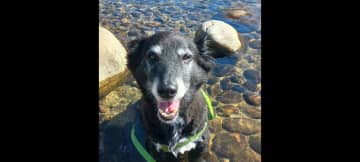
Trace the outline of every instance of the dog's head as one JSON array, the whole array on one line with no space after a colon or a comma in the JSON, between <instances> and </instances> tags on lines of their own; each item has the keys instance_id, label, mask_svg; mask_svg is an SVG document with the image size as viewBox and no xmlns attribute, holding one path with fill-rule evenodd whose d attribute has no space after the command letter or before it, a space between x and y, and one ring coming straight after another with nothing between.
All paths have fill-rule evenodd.
<instances>
[{"instance_id":1,"label":"dog's head","mask_svg":"<svg viewBox=\"0 0 360 162\"><path fill-rule=\"evenodd\" d=\"M130 42L129 44L128 67L136 80L143 94L145 99L156 107L153 111L158 114L158 118L165 123L172 123L178 116L181 108L186 109L186 105L191 101L193 93L200 88L202 84L206 82L208 78L208 72L215 66L214 59L204 52L198 52L203 50L199 50L198 47L193 40L185 38L174 33L166 32L160 32L150 37L137 40Z\"/></svg>"}]
</instances>

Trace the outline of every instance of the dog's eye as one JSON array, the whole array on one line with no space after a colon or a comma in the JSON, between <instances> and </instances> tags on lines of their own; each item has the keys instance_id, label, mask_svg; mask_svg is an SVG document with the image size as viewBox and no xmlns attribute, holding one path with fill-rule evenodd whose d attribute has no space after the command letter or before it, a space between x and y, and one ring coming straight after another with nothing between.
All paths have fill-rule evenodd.
<instances>
[{"instance_id":1,"label":"dog's eye","mask_svg":"<svg viewBox=\"0 0 360 162\"><path fill-rule=\"evenodd\" d=\"M182 60L187 61L191 59L192 57L193 56L189 54L185 54L184 56L183 54Z\"/></svg>"},{"instance_id":2,"label":"dog's eye","mask_svg":"<svg viewBox=\"0 0 360 162\"><path fill-rule=\"evenodd\" d=\"M154 60L154 61L157 60L157 55L153 52L149 52L148 55L149 59Z\"/></svg>"}]
</instances>

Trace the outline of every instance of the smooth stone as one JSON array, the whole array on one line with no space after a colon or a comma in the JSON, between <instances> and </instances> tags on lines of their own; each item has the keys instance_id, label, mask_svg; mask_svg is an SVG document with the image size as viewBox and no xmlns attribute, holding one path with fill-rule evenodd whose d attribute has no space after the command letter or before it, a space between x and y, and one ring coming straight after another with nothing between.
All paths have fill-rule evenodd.
<instances>
[{"instance_id":1,"label":"smooth stone","mask_svg":"<svg viewBox=\"0 0 360 162\"><path fill-rule=\"evenodd\" d=\"M239 133L246 135L251 135L260 132L261 127L260 123L256 121L251 119L241 118L230 118L232 119L226 118L228 119L224 119L222 123L223 124L222 127L226 130L230 132Z\"/></svg>"},{"instance_id":2,"label":"smooth stone","mask_svg":"<svg viewBox=\"0 0 360 162\"><path fill-rule=\"evenodd\" d=\"M122 26L121 25L118 27L119 31L123 32L128 31L128 27Z\"/></svg>"},{"instance_id":3,"label":"smooth stone","mask_svg":"<svg viewBox=\"0 0 360 162\"><path fill-rule=\"evenodd\" d=\"M256 106L260 106L261 102L261 97L260 95L252 94L244 94L243 97L247 104L248 103L250 105Z\"/></svg>"},{"instance_id":4,"label":"smooth stone","mask_svg":"<svg viewBox=\"0 0 360 162\"><path fill-rule=\"evenodd\" d=\"M214 97L221 93L222 91L219 84L215 84L211 86L211 90L209 91L212 92L208 94L212 97Z\"/></svg>"},{"instance_id":5,"label":"smooth stone","mask_svg":"<svg viewBox=\"0 0 360 162\"><path fill-rule=\"evenodd\" d=\"M244 93L246 91L245 87L244 89L241 85L234 85L232 88L232 90L240 93Z\"/></svg>"},{"instance_id":6,"label":"smooth stone","mask_svg":"<svg viewBox=\"0 0 360 162\"><path fill-rule=\"evenodd\" d=\"M231 90L227 91L222 94L221 94L216 97L216 100L221 102L225 104L236 104L241 102L242 101L242 97L241 93L234 91Z\"/></svg>"},{"instance_id":7,"label":"smooth stone","mask_svg":"<svg viewBox=\"0 0 360 162\"><path fill-rule=\"evenodd\" d=\"M260 39L261 38L261 35L259 33L255 32L256 33L251 33L252 38L256 39ZM260 41L262 40L258 40Z\"/></svg>"},{"instance_id":8,"label":"smooth stone","mask_svg":"<svg viewBox=\"0 0 360 162\"><path fill-rule=\"evenodd\" d=\"M255 92L257 89L257 85L254 83L250 81L246 81L243 85L244 87L253 92Z\"/></svg>"},{"instance_id":9,"label":"smooth stone","mask_svg":"<svg viewBox=\"0 0 360 162\"><path fill-rule=\"evenodd\" d=\"M216 155L214 153L208 152L206 153L205 154L205 158L203 158L207 161L205 162L219 162Z\"/></svg>"},{"instance_id":10,"label":"smooth stone","mask_svg":"<svg viewBox=\"0 0 360 162\"><path fill-rule=\"evenodd\" d=\"M113 11L112 14L112 16L116 16L114 17L119 16L119 13L117 11Z\"/></svg>"},{"instance_id":11,"label":"smooth stone","mask_svg":"<svg viewBox=\"0 0 360 162\"><path fill-rule=\"evenodd\" d=\"M234 114L239 114L239 112L240 112L238 108L237 108L232 105L225 105L217 109L217 111L219 114L220 115L225 117L229 117Z\"/></svg>"},{"instance_id":12,"label":"smooth stone","mask_svg":"<svg viewBox=\"0 0 360 162\"><path fill-rule=\"evenodd\" d=\"M250 136L249 141L250 147L255 151L260 154L261 154L261 133L260 133L258 134L257 134Z\"/></svg>"},{"instance_id":13,"label":"smooth stone","mask_svg":"<svg viewBox=\"0 0 360 162\"><path fill-rule=\"evenodd\" d=\"M226 64L235 65L238 60L238 57L232 56L225 56L227 57L217 58L216 57L216 61L215 59L216 64Z\"/></svg>"},{"instance_id":14,"label":"smooth stone","mask_svg":"<svg viewBox=\"0 0 360 162\"><path fill-rule=\"evenodd\" d=\"M250 55L246 57L246 59L248 62L249 63L255 63L256 61L254 57Z\"/></svg>"},{"instance_id":15,"label":"smooth stone","mask_svg":"<svg viewBox=\"0 0 360 162\"><path fill-rule=\"evenodd\" d=\"M227 23L234 27L239 33L249 33L255 30L255 28L250 26L250 25L245 23L239 22L236 23L234 22L227 21Z\"/></svg>"},{"instance_id":16,"label":"smooth stone","mask_svg":"<svg viewBox=\"0 0 360 162\"><path fill-rule=\"evenodd\" d=\"M243 73L243 76L248 80L252 82L258 84L256 83L260 83L261 79L260 80L260 75L258 71L250 69L247 70L246 69Z\"/></svg>"},{"instance_id":17,"label":"smooth stone","mask_svg":"<svg viewBox=\"0 0 360 162\"><path fill-rule=\"evenodd\" d=\"M166 22L170 21L170 17L166 15L161 15L161 20L164 22Z\"/></svg>"},{"instance_id":18,"label":"smooth stone","mask_svg":"<svg viewBox=\"0 0 360 162\"><path fill-rule=\"evenodd\" d=\"M261 47L261 40L257 39L258 40L253 40L249 42L249 46L254 49L260 49Z\"/></svg>"},{"instance_id":19,"label":"smooth stone","mask_svg":"<svg viewBox=\"0 0 360 162\"><path fill-rule=\"evenodd\" d=\"M228 159L223 158L219 158L219 162L230 162L230 160Z\"/></svg>"},{"instance_id":20,"label":"smooth stone","mask_svg":"<svg viewBox=\"0 0 360 162\"><path fill-rule=\"evenodd\" d=\"M122 18L121 21L121 23L125 24L129 24L130 22L130 20L126 18Z\"/></svg>"},{"instance_id":21,"label":"smooth stone","mask_svg":"<svg viewBox=\"0 0 360 162\"><path fill-rule=\"evenodd\" d=\"M213 142L211 149L217 154L228 158L233 157L237 154L242 151L246 148L247 142L245 136L235 133L222 133L218 134L214 137Z\"/></svg>"},{"instance_id":22,"label":"smooth stone","mask_svg":"<svg viewBox=\"0 0 360 162\"><path fill-rule=\"evenodd\" d=\"M119 85L126 77L128 73L127 66L126 68L127 60L127 52L125 48L115 36L108 30L100 26L99 27L99 96L100 98L104 96Z\"/></svg>"},{"instance_id":23,"label":"smooth stone","mask_svg":"<svg viewBox=\"0 0 360 162\"><path fill-rule=\"evenodd\" d=\"M164 20L162 18L158 17L154 18L154 21L162 23L164 23Z\"/></svg>"},{"instance_id":24,"label":"smooth stone","mask_svg":"<svg viewBox=\"0 0 360 162\"><path fill-rule=\"evenodd\" d=\"M195 41L196 43L201 45L205 41L209 41L209 43L207 43L208 48L214 51L214 55L220 56L229 55L234 52L240 50L241 46L242 48L242 43L238 35L238 32L230 25L222 21L218 20L211 20L204 22L199 28L196 33L195 37Z\"/></svg>"},{"instance_id":25,"label":"smooth stone","mask_svg":"<svg viewBox=\"0 0 360 162\"><path fill-rule=\"evenodd\" d=\"M224 90L225 92L225 90L229 90L233 87L232 86L231 82L229 78L223 78L225 79L221 80L220 84L223 91Z\"/></svg>"},{"instance_id":26,"label":"smooth stone","mask_svg":"<svg viewBox=\"0 0 360 162\"><path fill-rule=\"evenodd\" d=\"M245 149L245 150L240 152L234 156L229 160L232 162L261 162L261 156L257 153L254 151L250 149Z\"/></svg>"},{"instance_id":27,"label":"smooth stone","mask_svg":"<svg viewBox=\"0 0 360 162\"><path fill-rule=\"evenodd\" d=\"M213 75L217 77L223 77L228 76L232 74L236 73L236 71L233 65L223 64L218 64L213 70Z\"/></svg>"},{"instance_id":28,"label":"smooth stone","mask_svg":"<svg viewBox=\"0 0 360 162\"><path fill-rule=\"evenodd\" d=\"M144 15L140 12L133 12L131 13L132 17L137 18L139 18L143 16Z\"/></svg>"},{"instance_id":29,"label":"smooth stone","mask_svg":"<svg viewBox=\"0 0 360 162\"><path fill-rule=\"evenodd\" d=\"M222 125L221 120L220 118L216 118L212 120L210 120L208 121L209 127L210 132L213 133L217 133L221 131L222 129Z\"/></svg>"},{"instance_id":30,"label":"smooth stone","mask_svg":"<svg viewBox=\"0 0 360 162\"><path fill-rule=\"evenodd\" d=\"M259 1L257 0L243 0L244 2L251 3L257 3Z\"/></svg>"},{"instance_id":31,"label":"smooth stone","mask_svg":"<svg viewBox=\"0 0 360 162\"><path fill-rule=\"evenodd\" d=\"M130 84L130 86L139 88L139 86L136 81L132 81Z\"/></svg>"},{"instance_id":32,"label":"smooth stone","mask_svg":"<svg viewBox=\"0 0 360 162\"><path fill-rule=\"evenodd\" d=\"M149 21L151 22L147 22L147 25L151 27L157 27L161 26L161 23L157 21Z\"/></svg>"},{"instance_id":33,"label":"smooth stone","mask_svg":"<svg viewBox=\"0 0 360 162\"><path fill-rule=\"evenodd\" d=\"M141 32L139 30L135 29L130 29L128 32L128 36L131 37L133 36L139 38L137 37L141 37Z\"/></svg>"},{"instance_id":34,"label":"smooth stone","mask_svg":"<svg viewBox=\"0 0 360 162\"><path fill-rule=\"evenodd\" d=\"M247 10L237 9L231 9L233 10L229 10L225 13L227 17L234 19L237 19L243 16L249 15L249 12L245 11Z\"/></svg>"},{"instance_id":35,"label":"smooth stone","mask_svg":"<svg viewBox=\"0 0 360 162\"><path fill-rule=\"evenodd\" d=\"M246 105L243 105L239 106L240 111L247 115L248 116L254 119L260 119L261 117L261 111L260 109L253 106Z\"/></svg>"},{"instance_id":36,"label":"smooth stone","mask_svg":"<svg viewBox=\"0 0 360 162\"><path fill-rule=\"evenodd\" d=\"M240 84L241 82L239 77L241 76L235 75L230 77L231 82Z\"/></svg>"}]
</instances>

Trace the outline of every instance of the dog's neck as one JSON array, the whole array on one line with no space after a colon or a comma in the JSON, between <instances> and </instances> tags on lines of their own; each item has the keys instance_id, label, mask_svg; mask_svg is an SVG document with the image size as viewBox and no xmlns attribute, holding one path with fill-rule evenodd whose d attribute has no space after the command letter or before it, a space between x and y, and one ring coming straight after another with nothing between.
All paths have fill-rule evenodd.
<instances>
[{"instance_id":1,"label":"dog's neck","mask_svg":"<svg viewBox=\"0 0 360 162\"><path fill-rule=\"evenodd\" d=\"M199 91L197 91L191 96L187 96L187 98L191 98L191 101L181 101L183 102L180 106L179 111L179 115L175 122L171 124L166 124L162 122L158 119L156 109L157 109L155 104L151 103L144 98L142 98L140 105L140 109L141 111L143 124L150 140L153 142L159 143L171 146L176 144L181 138L191 136L193 135L203 127L207 119L207 111L206 104L203 99Z\"/></svg>"}]
</instances>

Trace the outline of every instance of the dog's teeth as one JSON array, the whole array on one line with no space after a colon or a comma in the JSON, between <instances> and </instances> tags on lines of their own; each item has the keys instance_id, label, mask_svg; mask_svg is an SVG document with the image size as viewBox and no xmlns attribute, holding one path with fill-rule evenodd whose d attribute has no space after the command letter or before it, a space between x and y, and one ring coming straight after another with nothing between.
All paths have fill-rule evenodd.
<instances>
[{"instance_id":1,"label":"dog's teeth","mask_svg":"<svg viewBox=\"0 0 360 162\"><path fill-rule=\"evenodd\" d=\"M166 110L159 109L159 111L160 115L166 119L170 119L174 118L175 114L176 116L177 111L176 110L171 112L169 112L169 109L164 109Z\"/></svg>"}]
</instances>

